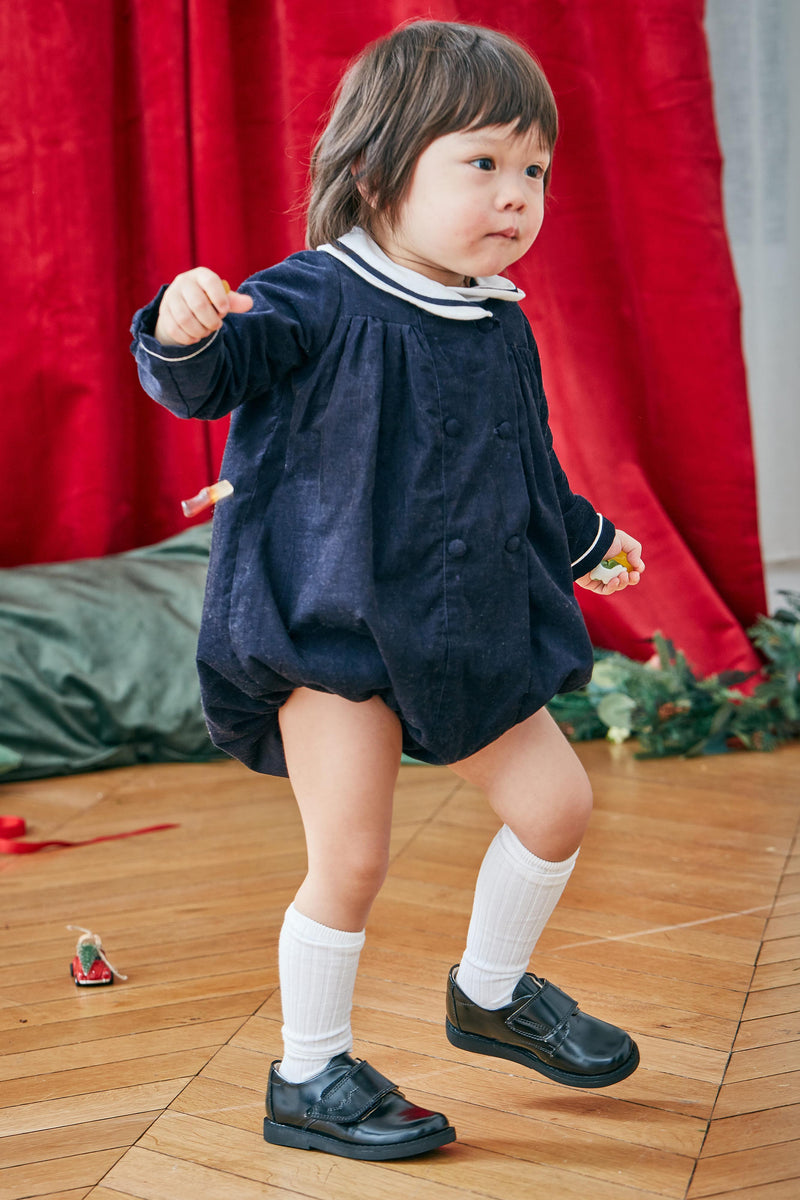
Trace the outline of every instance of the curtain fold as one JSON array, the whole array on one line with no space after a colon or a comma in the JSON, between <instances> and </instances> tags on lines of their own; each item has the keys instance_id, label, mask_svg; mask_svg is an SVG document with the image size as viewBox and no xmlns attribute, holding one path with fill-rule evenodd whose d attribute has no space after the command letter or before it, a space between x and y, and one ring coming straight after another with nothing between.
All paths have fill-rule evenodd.
<instances>
[{"instance_id":1,"label":"curtain fold","mask_svg":"<svg viewBox=\"0 0 800 1200\"><path fill-rule=\"evenodd\" d=\"M743 629L764 607L749 418L739 326L739 303L722 215L720 172L701 0L570 0L522 0L500 12L487 1L373 4L240 0L50 0L45 23L36 0L18 0L0 11L0 40L8 62L0 77L0 195L7 306L0 346L5 396L0 419L4 488L11 501L0 529L0 563L7 565L101 555L156 541L185 527L179 503L217 475L225 426L176 421L142 395L127 348L130 314L178 272L202 262L236 283L303 245L303 197L310 149L343 67L366 41L415 16L461 19L504 28L534 49L555 89L562 127L543 232L528 258L509 272L528 294L525 306L539 341L557 446L574 487L646 543L647 574L640 588L614 600L581 597L594 642L645 658L655 629L671 637L701 671L756 665Z\"/></svg>"}]
</instances>

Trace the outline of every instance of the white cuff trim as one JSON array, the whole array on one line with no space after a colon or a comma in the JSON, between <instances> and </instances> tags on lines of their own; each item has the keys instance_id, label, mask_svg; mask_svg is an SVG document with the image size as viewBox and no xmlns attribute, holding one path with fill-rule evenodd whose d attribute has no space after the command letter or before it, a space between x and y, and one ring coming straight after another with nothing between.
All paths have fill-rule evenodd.
<instances>
[{"instance_id":1,"label":"white cuff trim","mask_svg":"<svg viewBox=\"0 0 800 1200\"><path fill-rule=\"evenodd\" d=\"M209 348L220 332L218 328L205 345L189 354L174 357L161 355L151 350L140 340L140 344L143 350L152 357L168 363L173 363L184 362L194 358L201 354Z\"/></svg>"},{"instance_id":2,"label":"white cuff trim","mask_svg":"<svg viewBox=\"0 0 800 1200\"><path fill-rule=\"evenodd\" d=\"M598 513L598 528L594 539L585 552L570 564L573 569L575 567L581 562L590 554L596 545L601 535L604 523L604 519L602 515Z\"/></svg>"}]
</instances>

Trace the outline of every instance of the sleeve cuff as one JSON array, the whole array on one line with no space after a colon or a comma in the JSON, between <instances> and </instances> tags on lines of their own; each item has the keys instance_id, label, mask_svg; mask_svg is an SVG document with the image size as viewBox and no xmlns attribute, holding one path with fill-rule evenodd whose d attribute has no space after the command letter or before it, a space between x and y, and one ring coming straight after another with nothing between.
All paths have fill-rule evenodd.
<instances>
[{"instance_id":1,"label":"sleeve cuff","mask_svg":"<svg viewBox=\"0 0 800 1200\"><path fill-rule=\"evenodd\" d=\"M603 560L614 539L616 532L615 526L599 512L597 516L598 523L594 538L582 554L571 563L573 579L577 579L588 573Z\"/></svg>"},{"instance_id":2,"label":"sleeve cuff","mask_svg":"<svg viewBox=\"0 0 800 1200\"><path fill-rule=\"evenodd\" d=\"M217 338L220 331L219 329L201 341L193 344L189 347L177 346L165 346L158 342L151 336L145 334L139 336L139 346L151 357L169 363L181 363L194 358L203 353Z\"/></svg>"}]
</instances>

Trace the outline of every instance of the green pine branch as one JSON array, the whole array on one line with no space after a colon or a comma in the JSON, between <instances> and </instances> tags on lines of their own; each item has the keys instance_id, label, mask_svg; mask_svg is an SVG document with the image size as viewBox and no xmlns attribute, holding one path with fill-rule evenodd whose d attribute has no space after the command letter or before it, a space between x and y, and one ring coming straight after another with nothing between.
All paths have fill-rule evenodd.
<instances>
[{"instance_id":1,"label":"green pine branch","mask_svg":"<svg viewBox=\"0 0 800 1200\"><path fill-rule=\"evenodd\" d=\"M765 663L755 676L730 672L703 678L693 672L683 653L661 634L653 636L659 665L642 664L615 652L595 651L595 667L590 683L579 691L555 697L548 707L568 737L575 742L604 736L619 743L635 736L641 745L637 757L693 756L726 752L735 749L767 751L800 735L800 593L782 592L786 604L770 617L762 616L747 633Z\"/></svg>"}]
</instances>

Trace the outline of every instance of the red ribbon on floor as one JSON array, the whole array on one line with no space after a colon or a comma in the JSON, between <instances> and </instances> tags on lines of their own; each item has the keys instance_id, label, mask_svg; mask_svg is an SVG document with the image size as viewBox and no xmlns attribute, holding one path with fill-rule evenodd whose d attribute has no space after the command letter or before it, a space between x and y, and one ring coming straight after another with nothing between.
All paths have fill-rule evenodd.
<instances>
[{"instance_id":1,"label":"red ribbon on floor","mask_svg":"<svg viewBox=\"0 0 800 1200\"><path fill-rule=\"evenodd\" d=\"M81 841L51 840L39 842L24 842L17 840L26 833L26 825L24 819L16 816L0 816L0 854L25 854L37 852L49 847L77 847L101 842L121 839L178 827L176 824L160 824L122 833L101 836Z\"/></svg>"}]
</instances>

